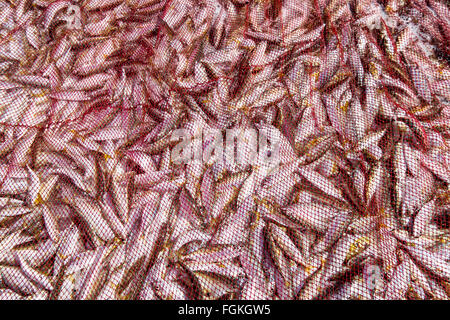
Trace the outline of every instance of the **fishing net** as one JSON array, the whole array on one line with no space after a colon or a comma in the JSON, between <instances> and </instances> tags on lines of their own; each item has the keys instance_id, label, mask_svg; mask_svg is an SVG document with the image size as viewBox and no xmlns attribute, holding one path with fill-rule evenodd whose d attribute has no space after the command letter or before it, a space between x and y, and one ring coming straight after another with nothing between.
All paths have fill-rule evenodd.
<instances>
[{"instance_id":1,"label":"fishing net","mask_svg":"<svg viewBox=\"0 0 450 320\"><path fill-rule=\"evenodd\" d=\"M438 0L127 0L17 0L0 2L0 299L249 299L448 299L450 292L449 182L450 50L450 10L447 2Z\"/></svg>"}]
</instances>

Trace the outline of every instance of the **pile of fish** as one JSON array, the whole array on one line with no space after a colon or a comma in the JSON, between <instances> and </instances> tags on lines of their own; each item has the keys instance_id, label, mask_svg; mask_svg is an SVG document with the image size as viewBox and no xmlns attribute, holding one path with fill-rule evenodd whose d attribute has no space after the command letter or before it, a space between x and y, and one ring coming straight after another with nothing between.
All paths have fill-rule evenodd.
<instances>
[{"instance_id":1,"label":"pile of fish","mask_svg":"<svg viewBox=\"0 0 450 320\"><path fill-rule=\"evenodd\" d=\"M61 0L0 0L0 299L450 299L450 8L445 0ZM280 133L278 162L276 166L260 162L228 166L219 161L173 161L174 131L181 129L198 138L204 130L255 129ZM208 140L199 146L208 149Z\"/></svg>"}]
</instances>

